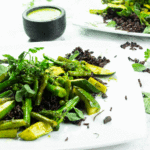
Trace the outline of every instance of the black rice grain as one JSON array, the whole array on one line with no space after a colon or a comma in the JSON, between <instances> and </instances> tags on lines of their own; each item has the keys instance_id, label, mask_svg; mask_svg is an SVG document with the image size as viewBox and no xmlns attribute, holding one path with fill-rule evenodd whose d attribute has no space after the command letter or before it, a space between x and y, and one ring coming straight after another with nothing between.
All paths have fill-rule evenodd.
<instances>
[{"instance_id":1,"label":"black rice grain","mask_svg":"<svg viewBox=\"0 0 150 150\"><path fill-rule=\"evenodd\" d=\"M111 116L109 116L105 117L105 119L103 121L104 125L105 124L111 121L112 120Z\"/></svg>"}]
</instances>

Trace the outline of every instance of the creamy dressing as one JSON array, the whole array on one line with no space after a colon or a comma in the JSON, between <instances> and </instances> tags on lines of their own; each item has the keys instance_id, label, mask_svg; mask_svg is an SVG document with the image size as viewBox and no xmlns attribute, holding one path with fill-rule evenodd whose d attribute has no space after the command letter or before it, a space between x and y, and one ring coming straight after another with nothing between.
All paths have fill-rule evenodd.
<instances>
[{"instance_id":1,"label":"creamy dressing","mask_svg":"<svg viewBox=\"0 0 150 150\"><path fill-rule=\"evenodd\" d=\"M60 17L61 11L60 10L52 8L40 8L42 9L38 9L31 12L27 15L28 18L36 21L48 21L56 19L59 15Z\"/></svg>"}]
</instances>

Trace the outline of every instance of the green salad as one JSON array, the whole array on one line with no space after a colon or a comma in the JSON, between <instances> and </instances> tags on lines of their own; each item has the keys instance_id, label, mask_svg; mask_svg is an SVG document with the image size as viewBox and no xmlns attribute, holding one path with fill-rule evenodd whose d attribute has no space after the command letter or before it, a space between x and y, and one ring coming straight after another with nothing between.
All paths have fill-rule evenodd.
<instances>
[{"instance_id":1,"label":"green salad","mask_svg":"<svg viewBox=\"0 0 150 150\"><path fill-rule=\"evenodd\" d=\"M17 59L12 56L8 54L3 55L4 59L0 60L0 138L14 138L18 137L24 140L34 140L42 136L55 130L59 130L61 123L64 122L64 118L68 118L69 121L76 121L84 119L84 111L85 111L87 115L92 115L99 112L101 108L99 102L92 96L92 92L98 94L107 92L107 87L93 76L110 76L115 73L103 68L91 64L84 61L79 61L75 59L79 55L79 51L76 50L74 54L71 54L69 58L58 56L57 60L50 57L43 53L43 60L39 61L35 55L33 58L32 54L44 49L43 47L36 47L34 48L30 48L27 52L25 51L20 54ZM55 97L59 105L58 109L47 109L43 107L42 102L48 99L51 95ZM16 107L20 105L23 113L21 118L17 118L18 116L9 120L5 118ZM84 110L77 106L79 106L81 102L84 104ZM40 108L40 112L39 109L34 108Z\"/></svg>"},{"instance_id":2,"label":"green salad","mask_svg":"<svg viewBox=\"0 0 150 150\"><path fill-rule=\"evenodd\" d=\"M136 14L139 19L141 24L146 26L143 32L144 33L150 33L150 0L102 0L102 4L106 4L107 6L106 8L102 10L90 9L90 13L93 14L98 14L104 16L108 13L108 11L111 7L111 9L116 12L117 16L124 17L128 17L133 14ZM114 22L113 23L114 25Z\"/></svg>"}]
</instances>

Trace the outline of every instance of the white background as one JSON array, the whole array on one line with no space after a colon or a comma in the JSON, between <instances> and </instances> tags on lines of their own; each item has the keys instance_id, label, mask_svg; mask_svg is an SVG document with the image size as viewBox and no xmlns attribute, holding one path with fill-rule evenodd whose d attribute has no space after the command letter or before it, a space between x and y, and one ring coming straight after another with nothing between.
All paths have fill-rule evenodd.
<instances>
[{"instance_id":1,"label":"white background","mask_svg":"<svg viewBox=\"0 0 150 150\"><path fill-rule=\"evenodd\" d=\"M128 41L131 42L135 42L145 48L142 50L132 51L128 49L124 50L120 48L120 51L125 52L126 55L137 58L138 56L141 60L145 58L143 58L143 54L146 49L146 48L150 48L150 38L138 37L124 35L114 34L97 31L90 30L81 28L72 24L73 21L75 16L80 13L81 8L87 8L90 4L93 8L97 2L97 0L53 0L53 1L49 3L44 0L35 0L35 5L47 4L51 4L60 6L64 8L65 8L67 15L67 26L64 34L59 38L54 41L75 41L77 42L82 40L99 41L109 41L113 42L117 45L119 46L124 43ZM0 45L10 45L8 44L13 43L17 44L30 42L29 38L26 35L23 29L22 20L22 14L26 7L21 4L26 4L31 1L29 0L8 0L6 1L1 1L0 16ZM150 146L150 115L146 114L146 121L148 130L146 131L148 132L146 137L142 139L119 145L107 147L94 149L97 150L149 150ZM150 82L149 78L150 74L144 73L137 73L138 77L140 78L143 85L142 90L146 92L150 92ZM110 44L110 48L111 50L111 46Z\"/></svg>"}]
</instances>

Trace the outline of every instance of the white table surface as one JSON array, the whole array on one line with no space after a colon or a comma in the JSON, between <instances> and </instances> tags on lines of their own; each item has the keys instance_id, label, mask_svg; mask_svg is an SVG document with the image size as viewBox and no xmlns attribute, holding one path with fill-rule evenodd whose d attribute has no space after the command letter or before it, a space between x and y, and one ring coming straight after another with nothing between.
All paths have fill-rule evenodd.
<instances>
[{"instance_id":1,"label":"white table surface","mask_svg":"<svg viewBox=\"0 0 150 150\"><path fill-rule=\"evenodd\" d=\"M133 51L126 49L125 50L120 48L120 51L126 51L126 54L132 58L139 58L137 57L143 56L144 52L147 48L150 48L150 38L138 37L123 35L114 34L97 31L85 29L79 27L72 24L73 18L73 17L76 13L80 13L79 9L78 8L82 6L84 7L83 4L92 3L90 4L94 3L94 0L52 0L52 2L48 2L45 0L35 0L35 5L48 4L60 6L64 8L65 8L67 16L67 26L65 31L63 35L59 38L54 41L75 41L77 41L76 42L84 40L89 41L112 41L118 45L119 46L124 43L128 41L131 42L135 42L143 47L143 50L139 50ZM1 6L0 13L1 22L0 25L0 45L4 45L12 43L26 43L31 42L28 37L25 33L23 29L22 20L22 14L24 10L25 10L27 6L23 6L22 4L26 4L32 0L6 0L8 1L3 1ZM146 117L147 129L147 136L144 138L126 143L118 145L108 147L93 149L94 150L149 150L150 148L150 115L145 113ZM150 92L150 80L149 78L150 74L146 73L137 73L138 76L141 80L143 86L141 91ZM49 42L53 42L53 41L49 41ZM110 47L111 49L111 44Z\"/></svg>"}]
</instances>

